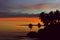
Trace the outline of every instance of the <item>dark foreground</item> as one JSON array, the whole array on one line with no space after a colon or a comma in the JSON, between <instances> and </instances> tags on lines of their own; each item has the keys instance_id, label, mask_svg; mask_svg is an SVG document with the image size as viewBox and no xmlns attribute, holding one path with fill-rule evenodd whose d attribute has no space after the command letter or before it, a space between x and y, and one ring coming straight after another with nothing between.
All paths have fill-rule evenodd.
<instances>
[{"instance_id":1,"label":"dark foreground","mask_svg":"<svg viewBox=\"0 0 60 40\"><path fill-rule=\"evenodd\" d=\"M0 40L38 40L38 38L34 38L24 37L17 38L13 37L0 37Z\"/></svg>"}]
</instances>

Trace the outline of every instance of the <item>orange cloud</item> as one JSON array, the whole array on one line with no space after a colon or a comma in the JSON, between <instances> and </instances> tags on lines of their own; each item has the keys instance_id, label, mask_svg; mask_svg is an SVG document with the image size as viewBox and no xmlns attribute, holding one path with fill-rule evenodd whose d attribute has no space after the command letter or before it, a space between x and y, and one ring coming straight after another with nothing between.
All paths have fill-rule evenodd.
<instances>
[{"instance_id":1,"label":"orange cloud","mask_svg":"<svg viewBox=\"0 0 60 40\"><path fill-rule=\"evenodd\" d=\"M40 19L38 18L40 17L31 17L33 18L25 17L22 17L18 18L0 18L0 21L16 21L27 22L35 24L36 23L40 23L38 22L42 23Z\"/></svg>"},{"instance_id":2,"label":"orange cloud","mask_svg":"<svg viewBox=\"0 0 60 40\"><path fill-rule=\"evenodd\" d=\"M0 26L3 27L3 28L0 29L3 29L4 28L4 30L3 31L5 30L7 32L6 28L8 27L8 29L10 30L11 33L13 29L13 32L29 32L31 30L28 28L28 26L26 27L25 26L19 26L20 24L29 24L32 23L32 24L37 24L37 23L43 24L39 18L39 17L36 17L34 18L33 16L32 18L20 17L20 18L0 18ZM32 31L38 31L38 27L34 27L32 28ZM4 27L5 27L5 28ZM1 32L1 31L0 31Z\"/></svg>"},{"instance_id":3,"label":"orange cloud","mask_svg":"<svg viewBox=\"0 0 60 40\"><path fill-rule=\"evenodd\" d=\"M37 4L37 5L28 6L20 8L21 9L44 9L42 10L46 9L50 9L48 10L52 9L56 9L52 6L50 5L41 4ZM19 8L18 7L18 9L19 9Z\"/></svg>"}]
</instances>

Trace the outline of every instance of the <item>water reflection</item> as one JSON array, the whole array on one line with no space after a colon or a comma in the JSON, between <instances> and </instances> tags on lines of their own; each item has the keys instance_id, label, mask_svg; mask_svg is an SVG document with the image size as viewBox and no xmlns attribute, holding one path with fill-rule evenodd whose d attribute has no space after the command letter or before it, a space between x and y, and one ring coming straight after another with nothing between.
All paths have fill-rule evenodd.
<instances>
[{"instance_id":1,"label":"water reflection","mask_svg":"<svg viewBox=\"0 0 60 40\"><path fill-rule=\"evenodd\" d=\"M18 40L38 40L38 38L30 38L26 37L28 38L25 37L21 39Z\"/></svg>"},{"instance_id":2,"label":"water reflection","mask_svg":"<svg viewBox=\"0 0 60 40\"><path fill-rule=\"evenodd\" d=\"M0 37L0 40L38 40L38 38L34 38L24 37L17 38L11 37Z\"/></svg>"}]
</instances>

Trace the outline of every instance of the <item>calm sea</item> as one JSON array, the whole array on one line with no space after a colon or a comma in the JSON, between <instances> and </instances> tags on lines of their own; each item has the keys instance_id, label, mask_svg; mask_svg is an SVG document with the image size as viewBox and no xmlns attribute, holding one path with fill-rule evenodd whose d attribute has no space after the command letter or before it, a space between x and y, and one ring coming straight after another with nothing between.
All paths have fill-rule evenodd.
<instances>
[{"instance_id":1,"label":"calm sea","mask_svg":"<svg viewBox=\"0 0 60 40\"><path fill-rule=\"evenodd\" d=\"M24 37L18 37L20 38L16 37L17 38L13 37L0 37L0 40L38 40L38 38L34 38Z\"/></svg>"},{"instance_id":2,"label":"calm sea","mask_svg":"<svg viewBox=\"0 0 60 40\"><path fill-rule=\"evenodd\" d=\"M27 25L31 23L31 24L35 24L39 23L43 24L39 18L38 17L34 17L30 18L21 17L19 18L0 18L0 40L35 40L37 38L34 39L26 37L21 37L19 38L15 36L26 36L27 33L31 31L33 31L37 32L38 31L38 27L36 26L37 27L33 26L34 27L30 30L28 26L19 26L22 25L28 24ZM41 28L43 28L42 26Z\"/></svg>"}]
</instances>

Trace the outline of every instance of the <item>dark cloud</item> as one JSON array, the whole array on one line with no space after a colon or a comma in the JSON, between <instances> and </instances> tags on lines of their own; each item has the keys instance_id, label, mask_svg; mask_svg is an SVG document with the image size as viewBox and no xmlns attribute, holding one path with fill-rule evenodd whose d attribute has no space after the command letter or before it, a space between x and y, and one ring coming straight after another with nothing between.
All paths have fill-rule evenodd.
<instances>
[{"instance_id":1,"label":"dark cloud","mask_svg":"<svg viewBox=\"0 0 60 40\"><path fill-rule=\"evenodd\" d=\"M16 14L12 13L2 12L0 12L0 18L4 18L13 17L36 17L40 14L24 14L20 13L18 14L14 13Z\"/></svg>"},{"instance_id":2,"label":"dark cloud","mask_svg":"<svg viewBox=\"0 0 60 40\"><path fill-rule=\"evenodd\" d=\"M5 8L4 9L8 8L8 9L12 8L16 8L29 5L40 4L40 3L43 4L50 4L55 3L53 4L60 2L59 0L0 0L0 9L1 9Z\"/></svg>"},{"instance_id":3,"label":"dark cloud","mask_svg":"<svg viewBox=\"0 0 60 40\"><path fill-rule=\"evenodd\" d=\"M10 13L9 15L11 14L10 12L13 11L14 12L15 11L15 12L19 12L19 11L15 11L15 10L20 9L21 10L21 8L24 8L25 9L26 8L27 9L27 8L34 8L35 9L35 8L38 8L39 10L40 6L38 5L38 6L31 6L31 5L36 5L36 4L43 4L43 6L45 5L51 5L52 6L52 4L59 3L60 2L60 0L0 0L0 12L9 12ZM32 11L29 11L27 10L27 11L24 11L24 10L23 11L20 11L21 12L23 13L25 12L27 13L27 11L28 11L28 14L29 12L34 13ZM54 8L54 5L53 6L51 9ZM57 6L55 6L55 9ZM42 9L44 9L44 7ZM26 6L28 6L26 7ZM48 8L46 7L46 8ZM22 14L20 13L20 14ZM49 6L48 6L49 7ZM38 7L39 7L39 8ZM58 7L59 8L59 7ZM35 12L35 11L34 11ZM39 12L39 11L38 11ZM12 13L13 14L13 13ZM4 14L5 15L5 14ZM14 15L15 15L15 14Z\"/></svg>"},{"instance_id":4,"label":"dark cloud","mask_svg":"<svg viewBox=\"0 0 60 40\"><path fill-rule=\"evenodd\" d=\"M9 7L7 5L8 1L9 0L0 0L0 10L5 10Z\"/></svg>"}]
</instances>

